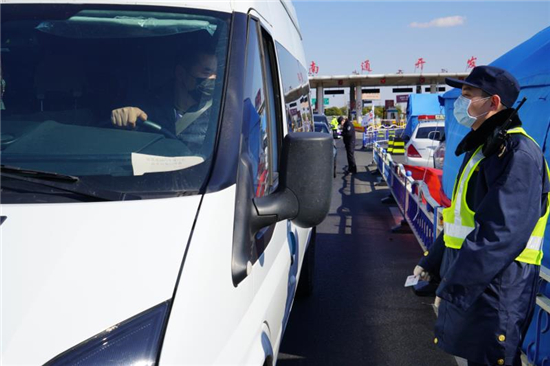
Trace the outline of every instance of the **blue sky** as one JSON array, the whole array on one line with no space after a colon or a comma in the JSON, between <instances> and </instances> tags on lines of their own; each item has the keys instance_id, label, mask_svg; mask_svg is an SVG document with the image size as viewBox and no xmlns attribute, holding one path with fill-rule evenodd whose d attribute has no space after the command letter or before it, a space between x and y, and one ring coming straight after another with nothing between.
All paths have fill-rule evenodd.
<instances>
[{"instance_id":1,"label":"blue sky","mask_svg":"<svg viewBox=\"0 0 550 366\"><path fill-rule=\"evenodd\" d=\"M360 62L369 58L373 74L394 73L400 68L406 73L414 73L414 64L420 56L426 61L424 72L440 72L442 68L452 72L466 72L466 61L472 56L477 57L477 65L487 64L550 25L550 1L527 2L495 1L465 1L461 2L409 1L405 2L387 1L315 1L303 0L294 2L302 33L307 62L315 61L319 67L319 75L342 75L361 70Z\"/></svg>"}]
</instances>

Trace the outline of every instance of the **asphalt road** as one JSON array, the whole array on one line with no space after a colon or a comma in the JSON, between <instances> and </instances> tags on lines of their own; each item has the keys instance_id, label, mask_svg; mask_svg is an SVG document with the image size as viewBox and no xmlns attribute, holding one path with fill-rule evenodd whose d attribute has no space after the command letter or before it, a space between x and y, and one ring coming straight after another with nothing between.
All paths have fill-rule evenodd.
<instances>
[{"instance_id":1,"label":"asphalt road","mask_svg":"<svg viewBox=\"0 0 550 366\"><path fill-rule=\"evenodd\" d=\"M436 318L432 308L433 298L415 296L409 288L404 288L405 278L411 274L423 251L411 233L399 234L391 233L390 229L396 224L396 206L380 203L389 193L388 187L376 185L378 178L370 172L374 167L368 167L372 159L372 152L360 151L361 141L358 137L356 153L358 175L343 174L343 168L347 163L342 141L337 141L338 151L338 173L333 183L332 202L329 215L317 229L316 266L315 270L314 291L310 297L295 300L279 353L278 366L314 365L423 366L443 366L456 365L454 358L437 349L433 342L433 327Z\"/></svg>"}]
</instances>

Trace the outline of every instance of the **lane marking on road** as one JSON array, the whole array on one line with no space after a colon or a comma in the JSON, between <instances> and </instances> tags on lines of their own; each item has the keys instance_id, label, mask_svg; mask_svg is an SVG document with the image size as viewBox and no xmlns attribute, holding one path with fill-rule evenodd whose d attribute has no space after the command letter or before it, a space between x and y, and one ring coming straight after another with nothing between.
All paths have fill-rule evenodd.
<instances>
[{"instance_id":1,"label":"lane marking on road","mask_svg":"<svg viewBox=\"0 0 550 366\"><path fill-rule=\"evenodd\" d=\"M345 233L346 234L351 234L352 226L352 216L350 215L351 216L346 216Z\"/></svg>"}]
</instances>

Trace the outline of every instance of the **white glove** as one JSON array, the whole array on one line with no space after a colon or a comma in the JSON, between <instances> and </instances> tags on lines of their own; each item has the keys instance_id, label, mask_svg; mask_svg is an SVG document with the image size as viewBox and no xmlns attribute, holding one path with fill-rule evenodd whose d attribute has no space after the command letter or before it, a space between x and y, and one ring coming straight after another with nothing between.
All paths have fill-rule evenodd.
<instances>
[{"instance_id":1,"label":"white glove","mask_svg":"<svg viewBox=\"0 0 550 366\"><path fill-rule=\"evenodd\" d=\"M431 278L430 274L424 270L424 268L418 265L414 268L413 275L420 277L420 280L427 281L429 282Z\"/></svg>"}]
</instances>

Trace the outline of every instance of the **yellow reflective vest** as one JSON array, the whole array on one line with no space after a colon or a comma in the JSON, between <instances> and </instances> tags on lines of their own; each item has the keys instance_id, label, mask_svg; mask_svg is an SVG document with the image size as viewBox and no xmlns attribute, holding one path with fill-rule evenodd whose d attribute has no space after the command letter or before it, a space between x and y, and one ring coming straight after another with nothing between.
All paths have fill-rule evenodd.
<instances>
[{"instance_id":1,"label":"yellow reflective vest","mask_svg":"<svg viewBox=\"0 0 550 366\"><path fill-rule=\"evenodd\" d=\"M482 152L482 145L474 153L465 166L461 174L455 184L451 206L443 210L444 232L444 241L447 248L460 249L469 233L473 231L475 227L475 212L470 209L466 201L466 194L469 182L474 172L480 163L485 157ZM541 265L543 254L542 247L544 239L544 234L550 211L549 208L550 200L547 200L547 206L544 214L538 221L524 249L516 259L518 261L536 265ZM534 139L527 134L523 128L515 128L507 131L508 134L521 134L527 137L536 143ZM550 176L550 171L545 160L548 176Z\"/></svg>"},{"instance_id":2,"label":"yellow reflective vest","mask_svg":"<svg viewBox=\"0 0 550 366\"><path fill-rule=\"evenodd\" d=\"M338 128L338 122L336 117L334 117L331 121L331 125L333 130L337 130Z\"/></svg>"}]
</instances>

